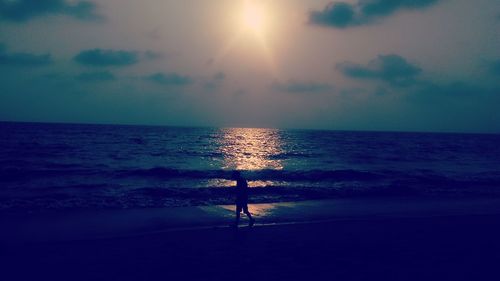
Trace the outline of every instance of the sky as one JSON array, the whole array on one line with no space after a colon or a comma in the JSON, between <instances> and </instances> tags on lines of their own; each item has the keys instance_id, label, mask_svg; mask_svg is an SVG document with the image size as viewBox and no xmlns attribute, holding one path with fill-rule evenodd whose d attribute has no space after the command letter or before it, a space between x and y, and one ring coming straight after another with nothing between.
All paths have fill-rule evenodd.
<instances>
[{"instance_id":1,"label":"sky","mask_svg":"<svg viewBox=\"0 0 500 281\"><path fill-rule=\"evenodd\" d=\"M204 126L261 127L350 130L465 132L500 133L500 4L498 0L341 0L107 0L91 1L69 0L0 0L0 120L5 121Z\"/></svg>"}]
</instances>

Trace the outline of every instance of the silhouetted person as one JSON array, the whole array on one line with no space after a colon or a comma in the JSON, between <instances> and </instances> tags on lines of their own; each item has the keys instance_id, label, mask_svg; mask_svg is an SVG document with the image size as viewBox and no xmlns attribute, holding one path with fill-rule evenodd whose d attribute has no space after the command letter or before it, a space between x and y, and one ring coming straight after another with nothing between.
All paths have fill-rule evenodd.
<instances>
[{"instance_id":1,"label":"silhouetted person","mask_svg":"<svg viewBox=\"0 0 500 281\"><path fill-rule=\"evenodd\" d=\"M247 182L241 175L240 171L233 171L233 179L237 182L236 189L236 219L235 226L238 226L240 217L241 210L248 216L249 220L249 226L253 226L255 221L252 216L248 209L248 186Z\"/></svg>"}]
</instances>

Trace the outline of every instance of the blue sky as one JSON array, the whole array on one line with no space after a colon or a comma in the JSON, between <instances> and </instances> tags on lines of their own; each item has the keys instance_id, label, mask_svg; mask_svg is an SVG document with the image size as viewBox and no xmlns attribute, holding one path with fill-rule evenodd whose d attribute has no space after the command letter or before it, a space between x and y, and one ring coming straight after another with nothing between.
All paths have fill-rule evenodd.
<instances>
[{"instance_id":1,"label":"blue sky","mask_svg":"<svg viewBox=\"0 0 500 281\"><path fill-rule=\"evenodd\" d=\"M361 130L500 132L500 5L497 0L363 0L335 1L309 0L103 0L99 1L31 0L0 0L0 121L67 122L201 126L234 126Z\"/></svg>"}]
</instances>

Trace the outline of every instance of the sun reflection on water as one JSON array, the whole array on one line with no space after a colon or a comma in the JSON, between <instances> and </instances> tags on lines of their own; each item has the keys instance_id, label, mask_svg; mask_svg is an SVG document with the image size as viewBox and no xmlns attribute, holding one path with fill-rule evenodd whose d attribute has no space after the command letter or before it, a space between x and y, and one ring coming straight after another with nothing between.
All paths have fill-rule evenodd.
<instances>
[{"instance_id":1,"label":"sun reflection on water","mask_svg":"<svg viewBox=\"0 0 500 281\"><path fill-rule=\"evenodd\" d=\"M284 206L288 205L286 203L274 204L270 203L264 204L260 203L262 204L251 204L248 206L249 210L253 216L262 217L267 216L271 216L276 209L280 206ZM231 212L230 216L231 216L235 209L234 205L223 205L219 207Z\"/></svg>"},{"instance_id":2,"label":"sun reflection on water","mask_svg":"<svg viewBox=\"0 0 500 281\"><path fill-rule=\"evenodd\" d=\"M230 128L226 129L222 129L220 150L224 156L224 169L231 170L236 170L251 171L268 169L281 170L283 167L281 160L273 158L273 156L282 153L282 145L278 130L268 129Z\"/></svg>"},{"instance_id":3,"label":"sun reflection on water","mask_svg":"<svg viewBox=\"0 0 500 281\"><path fill-rule=\"evenodd\" d=\"M221 168L227 171L236 170L243 171L243 176L247 178L249 187L262 187L279 185L280 182L252 178L252 172L262 170L282 170L284 167L281 159L277 156L283 153L283 142L280 135L280 131L275 129L239 128L227 128L219 130L217 144L223 160L221 164ZM235 186L235 182L230 179L211 179L207 184L208 186L229 187Z\"/></svg>"}]
</instances>

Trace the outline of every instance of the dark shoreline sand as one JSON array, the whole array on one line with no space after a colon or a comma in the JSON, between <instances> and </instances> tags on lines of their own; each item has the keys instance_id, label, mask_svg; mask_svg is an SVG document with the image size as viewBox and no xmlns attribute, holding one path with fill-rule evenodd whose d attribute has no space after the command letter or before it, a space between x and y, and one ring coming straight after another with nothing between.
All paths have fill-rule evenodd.
<instances>
[{"instance_id":1,"label":"dark shoreline sand","mask_svg":"<svg viewBox=\"0 0 500 281\"><path fill-rule=\"evenodd\" d=\"M255 280L500 280L500 205L495 205L496 199L484 199L473 204L445 202L440 207L416 208L417 204L404 204L400 206L415 206L406 211L397 209L384 214L372 210L358 213L345 213L348 208L339 208L345 212L332 220L313 221L310 216L317 216L320 211L314 211L314 203L323 209L334 202L311 202L295 209L291 206L285 207L280 216L297 212L304 213L304 220L285 220L274 223L271 215L260 216L265 223L252 228L242 227L237 230L222 226L197 226L186 229L165 227L161 230L98 238L89 236L84 239L15 240L4 237L0 246L0 261L3 267L2 280L221 280L232 279ZM388 202L388 206L397 206L396 202ZM365 206L369 206L368 202L360 202Z\"/></svg>"}]
</instances>

